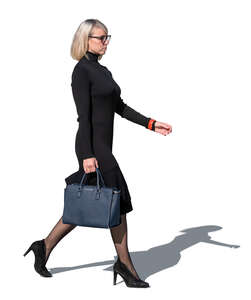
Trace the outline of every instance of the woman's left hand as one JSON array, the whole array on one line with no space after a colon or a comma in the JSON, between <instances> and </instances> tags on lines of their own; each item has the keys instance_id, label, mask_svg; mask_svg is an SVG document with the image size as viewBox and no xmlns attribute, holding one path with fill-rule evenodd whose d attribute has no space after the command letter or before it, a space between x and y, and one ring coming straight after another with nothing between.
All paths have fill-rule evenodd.
<instances>
[{"instance_id":1,"label":"woman's left hand","mask_svg":"<svg viewBox=\"0 0 251 300\"><path fill-rule=\"evenodd\" d=\"M163 135L166 135L172 132L172 126L166 123L156 121L155 124L155 132L157 132Z\"/></svg>"}]
</instances>

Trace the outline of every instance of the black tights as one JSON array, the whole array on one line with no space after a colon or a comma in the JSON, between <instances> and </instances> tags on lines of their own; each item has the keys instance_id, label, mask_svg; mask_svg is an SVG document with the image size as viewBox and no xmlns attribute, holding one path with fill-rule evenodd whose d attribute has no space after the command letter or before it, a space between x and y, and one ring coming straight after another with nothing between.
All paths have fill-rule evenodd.
<instances>
[{"instance_id":1,"label":"black tights","mask_svg":"<svg viewBox=\"0 0 251 300\"><path fill-rule=\"evenodd\" d=\"M128 237L126 213L121 216L121 225L111 228L110 229L111 234L117 254L120 259L137 278L139 277L133 265L128 249ZM76 227L76 225L66 224L62 223L62 216L60 219L45 239L46 249L46 262L47 262L51 252L60 240L71 231Z\"/></svg>"}]
</instances>

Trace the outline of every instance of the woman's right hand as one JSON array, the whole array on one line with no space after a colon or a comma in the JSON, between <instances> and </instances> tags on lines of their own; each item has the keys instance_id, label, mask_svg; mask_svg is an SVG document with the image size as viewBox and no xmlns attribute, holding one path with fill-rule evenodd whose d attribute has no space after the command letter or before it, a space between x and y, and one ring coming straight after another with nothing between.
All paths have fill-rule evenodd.
<instances>
[{"instance_id":1,"label":"woman's right hand","mask_svg":"<svg viewBox=\"0 0 251 300\"><path fill-rule=\"evenodd\" d=\"M83 162L83 166L85 173L87 173L96 172L96 166L98 169L98 162L95 157L90 157L92 158L84 159Z\"/></svg>"}]
</instances>

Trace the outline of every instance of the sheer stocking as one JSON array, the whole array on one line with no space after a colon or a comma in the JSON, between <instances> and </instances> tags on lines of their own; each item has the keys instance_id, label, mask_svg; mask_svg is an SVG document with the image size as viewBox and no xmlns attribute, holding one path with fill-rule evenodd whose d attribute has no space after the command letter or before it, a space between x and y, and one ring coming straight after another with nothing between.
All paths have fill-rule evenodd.
<instances>
[{"instance_id":1,"label":"sheer stocking","mask_svg":"<svg viewBox=\"0 0 251 300\"><path fill-rule=\"evenodd\" d=\"M110 229L111 234L117 254L121 260L135 276L136 278L140 278L139 277L133 265L128 249L128 236L127 225L126 214L121 215L121 223L120 225ZM62 216L49 234L45 239L46 251L46 262L47 262L51 252L61 239L70 232L76 227L76 225L68 224L62 224Z\"/></svg>"},{"instance_id":2,"label":"sheer stocking","mask_svg":"<svg viewBox=\"0 0 251 300\"><path fill-rule=\"evenodd\" d=\"M76 227L76 225L68 224L64 224L62 221L62 216L60 219L54 227L49 234L45 239L46 251L46 262L47 262L51 252L60 240L71 231Z\"/></svg>"},{"instance_id":3,"label":"sheer stocking","mask_svg":"<svg viewBox=\"0 0 251 300\"><path fill-rule=\"evenodd\" d=\"M126 214L122 215L121 216L121 224L118 226L111 228L110 229L111 234L117 254L119 257L122 263L124 263L128 268L135 276L135 277L139 279L139 277L133 265L128 249L128 245L127 236L128 236L127 231L127 225Z\"/></svg>"}]
</instances>

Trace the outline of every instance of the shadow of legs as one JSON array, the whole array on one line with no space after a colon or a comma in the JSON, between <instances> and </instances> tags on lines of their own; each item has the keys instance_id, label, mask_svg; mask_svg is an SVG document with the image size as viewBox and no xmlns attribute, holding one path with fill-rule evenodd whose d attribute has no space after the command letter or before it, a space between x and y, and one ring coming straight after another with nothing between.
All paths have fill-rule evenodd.
<instances>
[{"instance_id":1,"label":"shadow of legs","mask_svg":"<svg viewBox=\"0 0 251 300\"><path fill-rule=\"evenodd\" d=\"M128 243L127 236L128 238L127 227L127 223L126 214L122 215L121 216L121 224L115 227L111 228L110 229L111 234L114 244L117 254L121 261L121 262L125 264L128 268L135 276L135 277L139 279L139 277L133 265L128 249Z\"/></svg>"}]
</instances>

